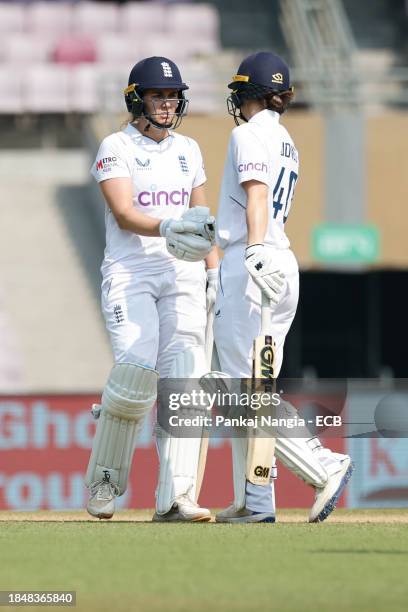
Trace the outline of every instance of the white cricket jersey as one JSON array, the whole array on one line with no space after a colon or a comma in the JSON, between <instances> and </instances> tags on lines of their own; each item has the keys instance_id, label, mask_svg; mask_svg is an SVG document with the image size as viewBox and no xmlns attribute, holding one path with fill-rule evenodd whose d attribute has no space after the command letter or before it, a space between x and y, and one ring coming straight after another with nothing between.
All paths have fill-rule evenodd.
<instances>
[{"instance_id":1,"label":"white cricket jersey","mask_svg":"<svg viewBox=\"0 0 408 612\"><path fill-rule=\"evenodd\" d=\"M257 180L269 186L269 220L264 242L276 248L288 248L290 243L285 233L284 224L288 216L298 175L298 153L288 132L279 122L279 114L269 110L263 110L252 117L248 122L237 127L232 131L224 171L217 217L217 243L223 250L234 244L247 243L246 204L246 194L241 184L246 181Z\"/></svg>"},{"instance_id":2,"label":"white cricket jersey","mask_svg":"<svg viewBox=\"0 0 408 612\"><path fill-rule=\"evenodd\" d=\"M206 180L201 153L197 143L191 138L172 132L159 143L142 134L129 123L125 130L111 134L103 140L91 171L98 183L111 178L131 177L133 186L133 204L136 209L151 217L159 219L170 218L178 219L189 206L192 188L202 185ZM120 228L107 204L105 210L106 236L106 247L101 271L105 278L116 272L132 272L136 271L161 272L171 268L175 259L166 249L166 240L161 237L145 237Z\"/></svg>"}]
</instances>

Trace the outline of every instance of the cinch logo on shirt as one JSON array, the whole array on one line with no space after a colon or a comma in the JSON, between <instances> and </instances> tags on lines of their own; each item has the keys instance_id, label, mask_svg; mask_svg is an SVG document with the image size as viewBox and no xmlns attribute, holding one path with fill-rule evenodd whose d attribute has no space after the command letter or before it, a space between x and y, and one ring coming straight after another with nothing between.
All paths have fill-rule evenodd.
<instances>
[{"instance_id":1,"label":"cinch logo on shirt","mask_svg":"<svg viewBox=\"0 0 408 612\"><path fill-rule=\"evenodd\" d=\"M183 188L182 190L175 190L171 192L163 191L144 191L139 193L138 198L138 203L142 206L152 206L187 205L189 201L189 192Z\"/></svg>"},{"instance_id":2,"label":"cinch logo on shirt","mask_svg":"<svg viewBox=\"0 0 408 612\"><path fill-rule=\"evenodd\" d=\"M116 161L117 163L117 158L115 157L109 157L98 160L97 159L96 166L96 170L102 170L107 166L109 167L106 169L109 169L111 165L115 165Z\"/></svg>"},{"instance_id":3,"label":"cinch logo on shirt","mask_svg":"<svg viewBox=\"0 0 408 612\"><path fill-rule=\"evenodd\" d=\"M239 164L238 168L238 172L241 172L253 170L257 170L263 172L268 172L268 167L266 163L254 162L256 163L250 162L248 163L243 163Z\"/></svg>"}]
</instances>

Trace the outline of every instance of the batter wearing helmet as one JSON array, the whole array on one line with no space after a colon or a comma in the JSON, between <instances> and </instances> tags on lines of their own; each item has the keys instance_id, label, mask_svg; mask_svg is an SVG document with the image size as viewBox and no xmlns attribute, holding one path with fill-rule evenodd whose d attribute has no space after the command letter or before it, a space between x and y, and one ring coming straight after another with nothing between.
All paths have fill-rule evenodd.
<instances>
[{"instance_id":1,"label":"batter wearing helmet","mask_svg":"<svg viewBox=\"0 0 408 612\"><path fill-rule=\"evenodd\" d=\"M295 315L298 301L299 285L298 265L285 232L285 223L289 214L299 171L298 151L287 130L280 124L280 117L287 109L293 96L288 66L274 53L260 52L245 58L229 86L232 92L228 99L228 109L238 126L232 131L225 166L217 218L217 243L224 251L215 310L214 336L222 371L233 378L251 378L253 339L261 333L261 293L265 293L271 304L271 333L276 345L275 372L278 377L282 363L284 342ZM322 521L330 514L354 469L349 456L330 452L305 428L298 428L293 438L280 434L276 441L276 455L283 464L316 489L316 499L309 516L309 522ZM232 442L233 456L234 504L216 516L218 522L275 522L274 482L266 486L254 485L246 479L247 438L234 438ZM283 417L295 416L297 411L289 404L285 404Z\"/></svg>"},{"instance_id":2,"label":"batter wearing helmet","mask_svg":"<svg viewBox=\"0 0 408 612\"><path fill-rule=\"evenodd\" d=\"M104 138L91 171L105 198L106 245L102 269L102 308L114 355L114 365L104 389L100 407L94 407L94 414L99 417L86 477L90 493L88 512L97 518L111 518L115 509L115 498L125 492L138 432L157 399L157 378L198 378L209 369L204 349L207 310L213 306L217 277L217 258L214 243L214 219L209 216L204 190L205 176L200 149L194 140L173 132L187 112L188 101L183 93L188 89L175 63L166 57L149 57L137 63L131 71L124 94L127 108L131 115L127 128ZM208 521L211 513L196 503L199 486L197 482L202 441L199 437L187 439L174 437L157 424L156 436L160 465L154 521Z\"/></svg>"}]
</instances>

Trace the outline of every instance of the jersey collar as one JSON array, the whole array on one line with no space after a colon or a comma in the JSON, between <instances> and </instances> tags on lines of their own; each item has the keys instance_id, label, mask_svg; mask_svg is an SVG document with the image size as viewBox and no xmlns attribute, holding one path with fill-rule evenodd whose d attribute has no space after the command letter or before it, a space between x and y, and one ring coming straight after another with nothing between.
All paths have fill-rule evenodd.
<instances>
[{"instance_id":1,"label":"jersey collar","mask_svg":"<svg viewBox=\"0 0 408 612\"><path fill-rule=\"evenodd\" d=\"M250 119L248 123L255 123L260 125L264 125L268 122L271 121L275 122L279 122L280 117L279 113L268 109L265 109L255 114L251 119Z\"/></svg>"},{"instance_id":2,"label":"jersey collar","mask_svg":"<svg viewBox=\"0 0 408 612\"><path fill-rule=\"evenodd\" d=\"M159 141L157 141L143 134L129 122L124 130L124 132L132 138L144 141L148 143L155 143L159 145L168 139L174 137L174 135L170 130L167 137Z\"/></svg>"}]
</instances>

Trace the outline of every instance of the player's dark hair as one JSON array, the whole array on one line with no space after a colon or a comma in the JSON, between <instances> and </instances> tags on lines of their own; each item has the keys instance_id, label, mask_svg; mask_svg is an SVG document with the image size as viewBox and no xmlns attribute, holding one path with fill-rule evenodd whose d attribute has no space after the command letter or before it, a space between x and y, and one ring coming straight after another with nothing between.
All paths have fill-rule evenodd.
<instances>
[{"instance_id":1,"label":"player's dark hair","mask_svg":"<svg viewBox=\"0 0 408 612\"><path fill-rule=\"evenodd\" d=\"M272 110L280 114L283 114L287 110L291 103L294 95L293 90L282 92L276 92L268 94L264 96L265 102L266 100L267 109Z\"/></svg>"}]
</instances>

